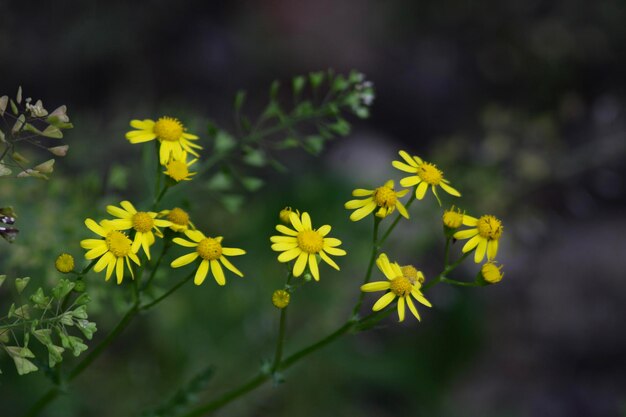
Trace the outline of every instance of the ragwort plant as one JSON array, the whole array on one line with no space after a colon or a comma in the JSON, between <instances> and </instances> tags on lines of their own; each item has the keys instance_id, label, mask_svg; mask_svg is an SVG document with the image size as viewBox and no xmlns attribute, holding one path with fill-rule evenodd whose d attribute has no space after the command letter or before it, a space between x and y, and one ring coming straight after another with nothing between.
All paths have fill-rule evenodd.
<instances>
[{"instance_id":1,"label":"ragwort plant","mask_svg":"<svg viewBox=\"0 0 626 417\"><path fill-rule=\"evenodd\" d=\"M58 372L52 388L39 399L25 415L35 416L52 403L117 338L139 313L154 308L188 282L205 286L214 280L217 286L205 290L217 291L233 277L246 277L237 265L240 256L256 256L246 251L244 242L238 242L227 236L215 236L197 228L187 212L179 207L161 205L167 192L186 191L181 185L207 175L215 188L215 195L227 209L236 210L242 198L231 186L237 182L243 191L253 191L262 186L262 180L254 176L254 170L266 166L285 169L274 156L281 149L300 147L314 154L320 153L326 141L349 134L350 125L343 115L350 113L362 118L368 117L374 94L373 85L355 71L345 77L328 71L293 78L292 82L293 108L287 112L278 97L279 83L275 82L270 89L270 101L263 113L253 123L241 114L246 93L238 92L234 104L236 125L233 134L213 125L209 127L210 151L199 136L187 130L184 123L172 116L131 120L126 138L130 145L153 147L156 168L152 204L124 201L105 207L110 218L85 220L85 238L80 243L88 263L76 276L74 281L62 280L65 289L76 290L76 286L90 270L120 285L128 279L131 284L119 288L129 288L130 307L110 333L88 350L86 356L67 372ZM309 345L286 354L287 315L294 291L306 285L332 285L322 277L332 269L342 271L339 262L349 251L336 236L342 235L330 225L320 225L314 221L315 213L287 207L277 215L276 235L268 236L271 249L277 253L277 261L286 265L285 284L273 292L270 303L279 311L276 345L272 360L266 362L245 382L206 402L196 402L214 372L212 368L203 371L166 401L142 415L192 417L206 415L245 395L268 381L282 382L284 374L291 366L346 334L368 331L395 311L400 322L405 321L407 309L417 321L421 321L420 310L432 306L426 295L432 287L439 284L474 287L497 283L504 277L496 260L503 228L500 220L489 214L474 218L454 205L443 212L440 220L445 240L443 267L438 275L428 278L416 265L402 265L394 254L384 248L399 223L412 221L409 209L417 201L436 201L441 207L440 190L456 200L462 196L435 164L401 149L400 160L388 162L407 175L399 181L401 189L397 189L394 180L381 178L379 187L354 189L353 198L344 204L352 221L372 221L371 252L362 281L354 284L355 297L351 315L336 329ZM472 254L475 264L482 264L472 282L455 279L450 274ZM160 269L169 269L168 280L182 270L178 281L156 296L152 287ZM74 272L74 260L66 254L56 260L60 272ZM366 300L373 303L370 312L364 312L363 305L369 292L378 292L380 297ZM452 252L452 242L468 239L457 256ZM175 258L169 257L169 250L177 246L184 248L186 253ZM75 318L78 301L84 294L67 307ZM153 252L159 241L161 250ZM302 98L308 92L312 99ZM434 198L428 197L429 187Z\"/></svg>"}]
</instances>

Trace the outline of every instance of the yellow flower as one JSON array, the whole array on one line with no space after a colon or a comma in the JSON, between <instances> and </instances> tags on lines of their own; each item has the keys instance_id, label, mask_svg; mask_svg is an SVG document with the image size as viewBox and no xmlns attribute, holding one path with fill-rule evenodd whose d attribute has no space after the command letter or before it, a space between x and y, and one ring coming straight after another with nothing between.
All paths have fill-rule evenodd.
<instances>
[{"instance_id":1,"label":"yellow flower","mask_svg":"<svg viewBox=\"0 0 626 417\"><path fill-rule=\"evenodd\" d=\"M345 208L351 210L356 209L350 216L351 221L358 221L362 219L378 208L375 216L383 218L391 214L397 208L400 214L408 220L409 216L405 207L398 199L407 194L410 190L404 190L397 192L394 191L394 180L389 180L384 185L373 190L361 189L355 189L351 194L356 197L368 197L360 200L359 199L351 200L345 203Z\"/></svg>"},{"instance_id":2,"label":"yellow flower","mask_svg":"<svg viewBox=\"0 0 626 417\"><path fill-rule=\"evenodd\" d=\"M176 158L172 156L166 166L166 171L163 172L178 183L182 180L189 181L192 176L196 175L196 172L190 172L189 169L198 159L192 159L191 161L187 161L187 152L183 152L181 158Z\"/></svg>"},{"instance_id":3,"label":"yellow flower","mask_svg":"<svg viewBox=\"0 0 626 417\"><path fill-rule=\"evenodd\" d=\"M171 222L160 219L156 219L158 213L152 212L145 212L137 211L133 205L128 201L122 201L120 204L122 208L111 205L107 206L107 212L112 215L119 218L117 219L108 221L115 230L123 230L134 229L135 233L132 245L132 252L137 253L141 245L149 261L150 259L150 253L149 248L155 243L154 231L158 237L163 237L162 232L157 228L171 226Z\"/></svg>"},{"instance_id":4,"label":"yellow flower","mask_svg":"<svg viewBox=\"0 0 626 417\"><path fill-rule=\"evenodd\" d=\"M434 164L424 161L420 157L416 156L411 157L406 151L399 151L399 155L403 158L406 163L399 161L393 161L392 165L399 170L410 173L414 175L403 178L400 182L401 186L406 187L417 186L415 195L418 200L423 199L430 184L433 193L441 206L441 202L437 193L436 187L440 187L449 194L458 197L462 196L458 191L449 185L449 181L443 177L443 172L437 168Z\"/></svg>"},{"instance_id":5,"label":"yellow flower","mask_svg":"<svg viewBox=\"0 0 626 417\"><path fill-rule=\"evenodd\" d=\"M57 258L55 262L55 267L59 272L64 273L68 273L73 271L75 265L74 258L70 255L66 253L61 253Z\"/></svg>"},{"instance_id":6,"label":"yellow flower","mask_svg":"<svg viewBox=\"0 0 626 417\"><path fill-rule=\"evenodd\" d=\"M168 227L172 230L178 232L183 232L189 229L195 229L195 227L190 220L189 214L185 211L177 207L176 207L171 210L164 210L159 213L159 217L165 217L172 224Z\"/></svg>"},{"instance_id":7,"label":"yellow flower","mask_svg":"<svg viewBox=\"0 0 626 417\"><path fill-rule=\"evenodd\" d=\"M411 297L412 296L422 304L428 307L432 307L431 303L424 297L420 290L424 277L420 270L415 275L412 270L408 270L400 267L398 263L390 263L386 254L382 253L375 262L379 269L386 277L389 281L381 281L368 283L361 286L361 291L368 292L384 291L389 290L373 306L373 311L378 311L384 308L398 297L397 309L400 323L405 319L405 305L408 305L410 311L417 319L421 321L421 319Z\"/></svg>"},{"instance_id":8,"label":"yellow flower","mask_svg":"<svg viewBox=\"0 0 626 417\"><path fill-rule=\"evenodd\" d=\"M442 219L444 226L445 226L451 229L455 229L459 228L462 224L464 215L461 210L452 206L449 210L445 210Z\"/></svg>"},{"instance_id":9,"label":"yellow flower","mask_svg":"<svg viewBox=\"0 0 626 417\"><path fill-rule=\"evenodd\" d=\"M272 296L272 302L275 307L281 309L283 309L287 307L290 301L290 295L287 291L283 290L275 290Z\"/></svg>"},{"instance_id":10,"label":"yellow flower","mask_svg":"<svg viewBox=\"0 0 626 417\"><path fill-rule=\"evenodd\" d=\"M289 217L291 224L295 230L283 225L277 225L276 230L287 236L272 236L270 239L272 243L272 250L282 252L278 257L278 261L285 263L297 258L293 268L293 275L298 278L304 271L307 264L311 273L316 281L319 281L319 275L317 254L332 267L339 271L338 265L327 255L341 256L346 255L346 251L337 247L341 245L341 241L335 238L324 237L331 231L331 225L325 225L317 229L313 229L310 217L307 212L302 213L301 217L292 212Z\"/></svg>"},{"instance_id":11,"label":"yellow flower","mask_svg":"<svg viewBox=\"0 0 626 417\"><path fill-rule=\"evenodd\" d=\"M81 247L88 250L84 257L89 260L100 258L93 268L95 272L100 272L107 266L106 277L107 282L115 269L118 284L122 283L124 275L124 260L134 280L134 275L129 260L132 260L135 264L140 265L140 262L132 248L131 240L123 233L117 230L107 221L101 221L99 225L93 220L89 218L85 220L85 225L93 232L102 237L102 239L85 239L80 242Z\"/></svg>"},{"instance_id":12,"label":"yellow flower","mask_svg":"<svg viewBox=\"0 0 626 417\"><path fill-rule=\"evenodd\" d=\"M486 262L481 268L481 274L483 278L487 283L494 284L500 282L502 279L504 274L501 271L502 265L498 267L494 262Z\"/></svg>"},{"instance_id":13,"label":"yellow flower","mask_svg":"<svg viewBox=\"0 0 626 417\"><path fill-rule=\"evenodd\" d=\"M474 228L456 232L453 236L456 239L469 239L461 250L464 254L476 248L474 259L475 263L481 263L486 253L488 261L495 259L498 250L499 240L502 234L503 228L501 221L492 215L484 215L478 219L464 214L463 219L463 224Z\"/></svg>"},{"instance_id":14,"label":"yellow flower","mask_svg":"<svg viewBox=\"0 0 626 417\"><path fill-rule=\"evenodd\" d=\"M141 120L132 120L129 125L138 130L133 130L126 133L126 138L133 144L141 143L151 141L156 139L160 141L159 153L160 165L166 165L172 155L177 160L183 160L182 153L186 151L197 157L200 155L193 149L202 149L202 147L192 142L198 139L198 136L186 132L182 123L177 119L164 116L155 121L149 119Z\"/></svg>"},{"instance_id":15,"label":"yellow flower","mask_svg":"<svg viewBox=\"0 0 626 417\"><path fill-rule=\"evenodd\" d=\"M238 256L246 253L243 249L223 247L221 243L223 239L221 236L213 238L205 236L203 233L197 230L186 230L185 234L191 241L180 238L174 238L172 242L185 247L191 247L196 248L194 252L184 255L171 262L171 267L178 268L193 262L199 257L201 258L194 280L195 285L200 285L205 279L208 273L211 272L217 283L222 286L225 285L225 278L223 270L220 263L229 270L239 276L243 277L243 274L234 266L229 261L225 256Z\"/></svg>"},{"instance_id":16,"label":"yellow flower","mask_svg":"<svg viewBox=\"0 0 626 417\"><path fill-rule=\"evenodd\" d=\"M301 215L300 214L299 210L295 209L296 210L293 209L289 206L286 207L280 211L279 216L280 221L284 224L289 225L290 223L290 213L294 212L299 216Z\"/></svg>"}]
</instances>

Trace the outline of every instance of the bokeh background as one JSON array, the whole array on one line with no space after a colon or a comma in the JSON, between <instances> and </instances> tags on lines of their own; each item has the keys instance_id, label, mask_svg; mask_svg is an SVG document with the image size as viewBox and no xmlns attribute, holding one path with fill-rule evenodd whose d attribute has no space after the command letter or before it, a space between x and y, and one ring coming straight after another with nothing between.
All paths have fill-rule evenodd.
<instances>
[{"instance_id":1,"label":"bokeh background","mask_svg":"<svg viewBox=\"0 0 626 417\"><path fill-rule=\"evenodd\" d=\"M50 108L66 103L75 128L65 136L71 152L57 164L51 181L0 181L0 199L18 210L21 235L12 246L0 241L2 273L52 283L58 278L52 263L60 249L81 257L78 241L89 234L82 224L84 217L104 217L106 204L149 199L139 149L123 140L130 119L168 114L181 118L209 150L207 121L232 130L232 100L238 88L248 90L247 112L254 117L263 108L271 81L330 67L341 73L358 68L377 87L371 119L354 121L351 135L331 143L319 159L300 151L284 154L289 173L258 170L268 185L247 197L239 213L228 212L200 182L194 193L180 193L166 201L187 207L199 228L224 235L251 254L237 260L247 278L232 277L223 289L208 280L202 287L187 286L159 308L136 321L99 361L71 387L71 392L48 409L44 416L134 416L153 408L209 365L217 369L201 399L208 399L248 378L272 354L278 315L269 302L271 292L282 285L283 273L268 245L278 211L287 204L310 212L316 224L330 223L350 254L341 261L341 274L324 267L321 282L294 295L286 350L293 351L337 327L348 316L367 265L369 222L351 223L343 206L354 187L374 187L388 179L402 177L389 166L401 148L437 163L463 193L462 206L473 214L493 213L505 222L499 259L507 271L501 284L479 289L436 286L429 294L435 308L423 310L423 321L398 324L391 318L374 331L348 336L289 370L279 388L268 384L217 416L440 416L444 417L620 416L626 411L626 293L625 188L626 124L626 6L623 1L529 0L416 2L360 0L273 0L252 2L31 2L0 1L0 93L13 95L19 85ZM428 277L438 274L442 260L441 208L430 197L412 208L412 221L399 229L385 249L397 259L418 265ZM42 373L17 378L6 356L0 356L0 416L18 416L50 384ZM91 274L88 285L95 295L91 313L99 325L99 341L124 311L124 287L102 283L102 275ZM468 264L456 277L471 280L477 266ZM6 292L0 292L2 310L12 302ZM159 276L159 284L166 288L168 276Z\"/></svg>"}]
</instances>

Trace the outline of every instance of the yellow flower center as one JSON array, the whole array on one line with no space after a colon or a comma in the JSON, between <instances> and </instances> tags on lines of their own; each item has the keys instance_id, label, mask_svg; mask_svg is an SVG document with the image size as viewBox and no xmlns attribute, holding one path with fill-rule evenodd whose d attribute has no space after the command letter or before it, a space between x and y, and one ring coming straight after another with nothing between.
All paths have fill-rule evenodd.
<instances>
[{"instance_id":1,"label":"yellow flower center","mask_svg":"<svg viewBox=\"0 0 626 417\"><path fill-rule=\"evenodd\" d=\"M175 224L182 226L187 226L187 225L189 221L189 217L188 213L183 210L179 208L174 208L169 212L167 216L167 220Z\"/></svg>"},{"instance_id":2,"label":"yellow flower center","mask_svg":"<svg viewBox=\"0 0 626 417\"><path fill-rule=\"evenodd\" d=\"M443 173L433 164L427 162L423 162L419 167L417 173L420 178L425 182L430 185L439 185L443 178Z\"/></svg>"},{"instance_id":3,"label":"yellow flower center","mask_svg":"<svg viewBox=\"0 0 626 417\"><path fill-rule=\"evenodd\" d=\"M399 297L403 297L409 295L412 289L412 285L411 281L407 278L403 276L395 277L391 282L390 290Z\"/></svg>"},{"instance_id":4,"label":"yellow flower center","mask_svg":"<svg viewBox=\"0 0 626 417\"><path fill-rule=\"evenodd\" d=\"M210 238L205 238L199 242L196 250L200 257L205 260L215 260L219 259L222 255L222 247L220 243L216 239Z\"/></svg>"},{"instance_id":5,"label":"yellow flower center","mask_svg":"<svg viewBox=\"0 0 626 417\"><path fill-rule=\"evenodd\" d=\"M154 225L154 221L148 213L144 212L138 212L133 215L132 220L133 228L138 232L143 233L147 233L152 229Z\"/></svg>"},{"instance_id":6,"label":"yellow flower center","mask_svg":"<svg viewBox=\"0 0 626 417\"><path fill-rule=\"evenodd\" d=\"M493 240L498 240L502 234L503 228L500 220L495 217L491 215L484 215L479 218L477 226L478 232L481 237Z\"/></svg>"},{"instance_id":7,"label":"yellow flower center","mask_svg":"<svg viewBox=\"0 0 626 417\"><path fill-rule=\"evenodd\" d=\"M319 252L323 249L323 237L316 231L310 230L306 230L298 233L297 239L298 245L302 251L306 252L310 254L315 254Z\"/></svg>"},{"instance_id":8,"label":"yellow flower center","mask_svg":"<svg viewBox=\"0 0 626 417\"><path fill-rule=\"evenodd\" d=\"M394 207L397 201L397 197L395 191L390 187L386 186L382 186L377 188L374 192L373 196L374 200L379 207Z\"/></svg>"},{"instance_id":9,"label":"yellow flower center","mask_svg":"<svg viewBox=\"0 0 626 417\"><path fill-rule=\"evenodd\" d=\"M174 118L168 117L161 117L155 124L153 130L159 139L167 141L177 141L181 138L184 128L181 122Z\"/></svg>"},{"instance_id":10,"label":"yellow flower center","mask_svg":"<svg viewBox=\"0 0 626 417\"><path fill-rule=\"evenodd\" d=\"M444 225L452 229L458 228L462 225L463 217L463 213L461 213L459 209L455 210L454 205L450 210L446 210L443 215L443 221Z\"/></svg>"},{"instance_id":11,"label":"yellow flower center","mask_svg":"<svg viewBox=\"0 0 626 417\"><path fill-rule=\"evenodd\" d=\"M173 160L167 164L167 174L177 182L183 180L187 178L189 174L188 166L184 161Z\"/></svg>"},{"instance_id":12,"label":"yellow flower center","mask_svg":"<svg viewBox=\"0 0 626 417\"><path fill-rule=\"evenodd\" d=\"M131 240L124 234L118 231L112 231L107 234L105 240L106 244L110 252L114 254L117 257L126 257L131 251Z\"/></svg>"},{"instance_id":13,"label":"yellow flower center","mask_svg":"<svg viewBox=\"0 0 626 417\"><path fill-rule=\"evenodd\" d=\"M410 265L405 265L407 266L402 266L401 269L403 276L409 280L411 284L422 283L424 282L424 277L414 266Z\"/></svg>"},{"instance_id":14,"label":"yellow flower center","mask_svg":"<svg viewBox=\"0 0 626 417\"><path fill-rule=\"evenodd\" d=\"M287 291L283 290L275 290L272 296L272 302L274 306L280 309L287 307L290 301L290 295Z\"/></svg>"},{"instance_id":15,"label":"yellow flower center","mask_svg":"<svg viewBox=\"0 0 626 417\"><path fill-rule=\"evenodd\" d=\"M62 273L66 273L71 272L74 268L74 258L70 255L66 253L62 253L64 254L59 255L55 262L55 266L58 271Z\"/></svg>"}]
</instances>

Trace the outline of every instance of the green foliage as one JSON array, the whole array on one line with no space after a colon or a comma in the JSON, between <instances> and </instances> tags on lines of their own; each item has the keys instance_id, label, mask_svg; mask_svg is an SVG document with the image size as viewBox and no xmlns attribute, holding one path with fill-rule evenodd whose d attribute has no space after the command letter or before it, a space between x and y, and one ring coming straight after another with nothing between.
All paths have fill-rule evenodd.
<instances>
[{"instance_id":1,"label":"green foliage","mask_svg":"<svg viewBox=\"0 0 626 417\"><path fill-rule=\"evenodd\" d=\"M47 363L48 367L52 368L62 361L64 352L69 351L75 356L79 356L87 347L82 338L71 334L68 328L75 327L85 339L90 340L97 329L96 324L88 320L87 305L91 299L84 293L72 300L74 283L66 279L61 279L48 295L41 286L27 298L28 302L24 303L23 296L30 281L29 277L15 279L15 290L20 300L19 305L12 303L6 316L0 320L0 346L14 362L17 371L20 376L39 370L38 364ZM29 344L32 339L38 341L40 346L31 350ZM0 279L0 286L4 281L6 276L2 275Z\"/></svg>"}]
</instances>

